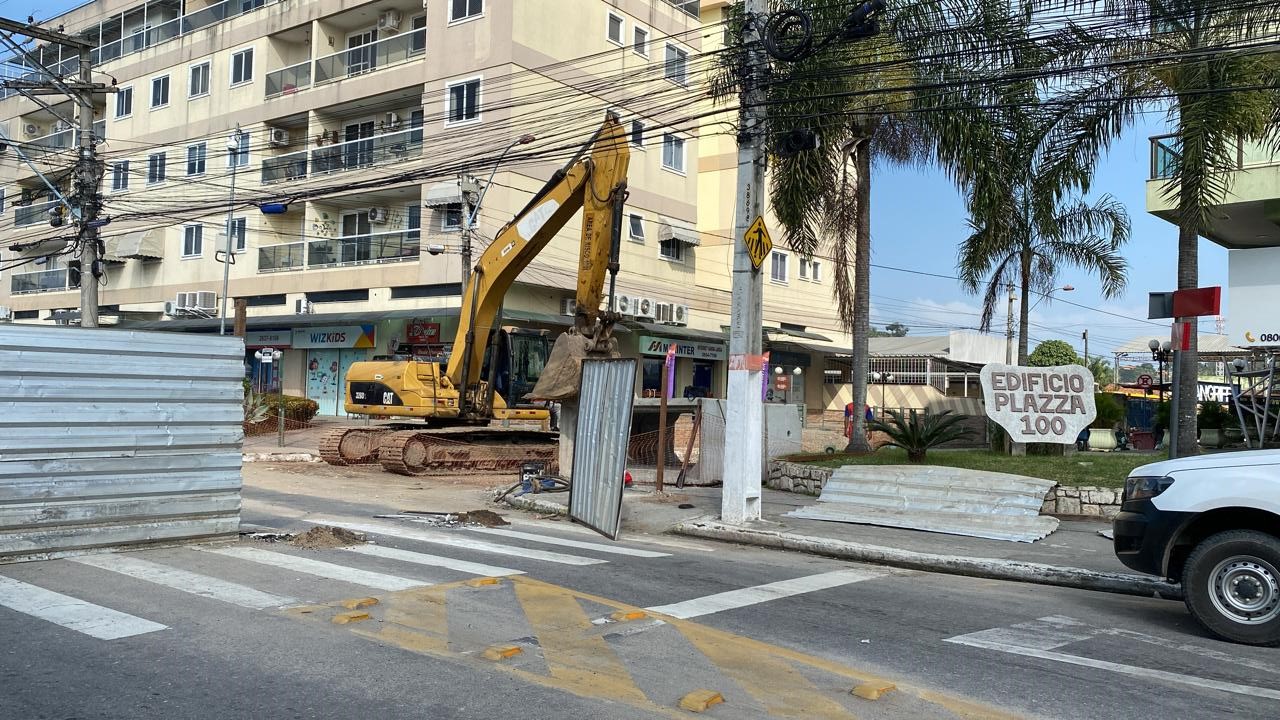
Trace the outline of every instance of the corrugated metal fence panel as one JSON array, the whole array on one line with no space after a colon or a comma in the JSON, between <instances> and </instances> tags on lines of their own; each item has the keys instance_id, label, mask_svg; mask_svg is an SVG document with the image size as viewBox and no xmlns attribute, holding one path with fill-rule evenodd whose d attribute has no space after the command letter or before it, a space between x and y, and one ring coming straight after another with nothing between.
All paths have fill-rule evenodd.
<instances>
[{"instance_id":1,"label":"corrugated metal fence panel","mask_svg":"<svg viewBox=\"0 0 1280 720\"><path fill-rule=\"evenodd\" d=\"M637 361L630 358L602 360L585 360L582 365L569 509L570 517L615 540L619 532L621 503L631 424Z\"/></svg>"},{"instance_id":2,"label":"corrugated metal fence panel","mask_svg":"<svg viewBox=\"0 0 1280 720\"><path fill-rule=\"evenodd\" d=\"M0 560L49 556L99 547L227 536L238 531L241 481L243 342L240 338L102 329L9 325L0 327Z\"/></svg>"}]
</instances>

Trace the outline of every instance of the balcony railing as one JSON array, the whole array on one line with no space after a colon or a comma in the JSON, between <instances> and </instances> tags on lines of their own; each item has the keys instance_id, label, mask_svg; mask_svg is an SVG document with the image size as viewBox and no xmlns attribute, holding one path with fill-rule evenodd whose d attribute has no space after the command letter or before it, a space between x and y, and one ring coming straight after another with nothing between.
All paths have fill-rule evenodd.
<instances>
[{"instance_id":1,"label":"balcony railing","mask_svg":"<svg viewBox=\"0 0 1280 720\"><path fill-rule=\"evenodd\" d=\"M1150 179L1166 179L1172 176L1180 157L1178 135L1165 135L1150 138L1151 154Z\"/></svg>"},{"instance_id":2,"label":"balcony railing","mask_svg":"<svg viewBox=\"0 0 1280 720\"><path fill-rule=\"evenodd\" d=\"M353 140L313 149L311 153L311 174L318 174L363 168L381 163L397 161L420 155L422 151L422 128L411 128L406 130Z\"/></svg>"},{"instance_id":3,"label":"balcony railing","mask_svg":"<svg viewBox=\"0 0 1280 720\"><path fill-rule=\"evenodd\" d=\"M309 151L301 151L263 160L262 165L262 184L268 184L303 178L307 176Z\"/></svg>"},{"instance_id":4,"label":"balcony railing","mask_svg":"<svg viewBox=\"0 0 1280 720\"><path fill-rule=\"evenodd\" d=\"M405 62L425 52L425 28L385 38L374 42L318 58L315 62L314 80L317 85L372 71L380 68Z\"/></svg>"},{"instance_id":5,"label":"balcony railing","mask_svg":"<svg viewBox=\"0 0 1280 720\"><path fill-rule=\"evenodd\" d=\"M1173 176L1181 157L1180 141L1178 135L1171 134L1151 137L1150 180L1166 180ZM1237 170L1245 168L1280 164L1280 152L1276 152L1271 142L1266 140L1250 141L1240 139L1235 142L1234 155L1227 170Z\"/></svg>"},{"instance_id":6,"label":"balcony railing","mask_svg":"<svg viewBox=\"0 0 1280 720\"><path fill-rule=\"evenodd\" d=\"M284 94L288 94L309 87L312 82L312 61L308 60L298 64L267 73L265 77L266 97L269 98Z\"/></svg>"},{"instance_id":7,"label":"balcony railing","mask_svg":"<svg viewBox=\"0 0 1280 720\"><path fill-rule=\"evenodd\" d=\"M69 129L36 138L30 141L29 145L41 147L50 150L60 150L69 149L78 145L79 141L79 129ZM104 120L93 123L93 135L99 143L105 140L106 121Z\"/></svg>"},{"instance_id":8,"label":"balcony railing","mask_svg":"<svg viewBox=\"0 0 1280 720\"><path fill-rule=\"evenodd\" d=\"M14 207L14 227L26 227L44 222L49 219L48 212L60 202L56 200L46 202Z\"/></svg>"},{"instance_id":9,"label":"balcony railing","mask_svg":"<svg viewBox=\"0 0 1280 720\"><path fill-rule=\"evenodd\" d=\"M69 282L69 268L19 273L13 274L11 278L11 294L19 294L58 291L62 291L71 289Z\"/></svg>"},{"instance_id":10,"label":"balcony railing","mask_svg":"<svg viewBox=\"0 0 1280 720\"><path fill-rule=\"evenodd\" d=\"M411 230L373 233L365 235L316 240L259 247L259 272L266 272L380 263L414 261L420 258L420 230Z\"/></svg>"}]
</instances>

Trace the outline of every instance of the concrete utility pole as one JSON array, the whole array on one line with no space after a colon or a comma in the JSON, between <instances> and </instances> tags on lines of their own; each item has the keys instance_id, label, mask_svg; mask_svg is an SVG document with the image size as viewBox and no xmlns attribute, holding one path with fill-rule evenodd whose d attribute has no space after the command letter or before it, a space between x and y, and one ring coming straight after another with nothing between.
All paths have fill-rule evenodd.
<instances>
[{"instance_id":1,"label":"concrete utility pole","mask_svg":"<svg viewBox=\"0 0 1280 720\"><path fill-rule=\"evenodd\" d=\"M1084 356L1085 366L1087 367L1089 363L1088 335L1088 331L1087 329L1083 331L1082 335L1084 347Z\"/></svg>"},{"instance_id":2,"label":"concrete utility pole","mask_svg":"<svg viewBox=\"0 0 1280 720\"><path fill-rule=\"evenodd\" d=\"M228 150L228 159L231 166L231 176L229 202L226 223L226 242L221 261L224 267L223 271L222 290L219 302L219 335L226 335L226 320L227 298L229 290L229 270L234 261L234 241L233 234L236 178L239 161L239 149L242 131L238 123L235 130L228 138L227 146Z\"/></svg>"},{"instance_id":3,"label":"concrete utility pole","mask_svg":"<svg viewBox=\"0 0 1280 720\"><path fill-rule=\"evenodd\" d=\"M65 95L75 103L77 108L78 152L75 170L75 190L70 200L79 223L77 241L81 266L80 292L81 327L98 327L98 283L105 273L101 259L101 241L98 236L98 217L101 207L100 185L102 169L96 155L96 142L93 134L95 94L114 92L116 88L92 82L91 60L92 44L85 39L29 24L0 18L0 30L76 49L78 54L78 78L71 81L63 80L30 53L22 53L42 70L46 77L40 80L9 80L4 82L5 87L17 90L26 95Z\"/></svg>"},{"instance_id":4,"label":"concrete utility pole","mask_svg":"<svg viewBox=\"0 0 1280 720\"><path fill-rule=\"evenodd\" d=\"M767 61L761 47L761 32L768 9L766 0L744 0L747 22L743 26L742 44L746 48L745 67L741 67L737 178L735 207L732 300L724 456L724 479L721 514L723 522L738 524L759 519L761 512L761 483L764 469L762 379L762 276L753 266L747 250L746 234L753 221L762 214L765 185L765 159L762 150L766 112L763 89L756 81L756 75L766 67Z\"/></svg>"},{"instance_id":5,"label":"concrete utility pole","mask_svg":"<svg viewBox=\"0 0 1280 720\"><path fill-rule=\"evenodd\" d=\"M1015 296L1014 287L1010 284L1008 287L1008 303L1006 327L1006 354L1005 365L1012 365L1014 361L1014 323L1013 312L1015 300Z\"/></svg>"},{"instance_id":6,"label":"concrete utility pole","mask_svg":"<svg viewBox=\"0 0 1280 720\"><path fill-rule=\"evenodd\" d=\"M464 291L470 279L472 267L474 219L479 210L479 202L472 208L472 196L478 197L480 190L480 186L476 178L463 174L459 174L459 185L462 201L462 219L461 246L460 250L462 270L461 283Z\"/></svg>"}]
</instances>

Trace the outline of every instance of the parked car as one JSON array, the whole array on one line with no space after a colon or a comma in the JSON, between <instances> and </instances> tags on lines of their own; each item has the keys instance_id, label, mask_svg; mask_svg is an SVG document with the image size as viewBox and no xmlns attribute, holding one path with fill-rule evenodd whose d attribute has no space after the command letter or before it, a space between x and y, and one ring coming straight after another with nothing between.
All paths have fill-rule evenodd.
<instances>
[{"instance_id":1,"label":"parked car","mask_svg":"<svg viewBox=\"0 0 1280 720\"><path fill-rule=\"evenodd\" d=\"M1203 455L1153 463L1134 469L1126 480L1121 511L1114 520L1114 548L1118 558L1130 568L1181 583L1188 611L1208 630L1221 638L1251 645L1280 646L1280 450L1263 450Z\"/></svg>"}]
</instances>

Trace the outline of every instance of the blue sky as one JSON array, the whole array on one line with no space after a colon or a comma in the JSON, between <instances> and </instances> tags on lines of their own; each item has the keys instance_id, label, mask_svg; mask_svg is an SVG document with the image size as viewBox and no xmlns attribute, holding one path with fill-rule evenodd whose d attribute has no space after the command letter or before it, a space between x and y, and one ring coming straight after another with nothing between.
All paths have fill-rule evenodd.
<instances>
[{"instance_id":1,"label":"blue sky","mask_svg":"<svg viewBox=\"0 0 1280 720\"><path fill-rule=\"evenodd\" d=\"M1145 184L1149 163L1149 136L1165 133L1164 117L1156 112L1145 116L1112 145L1094 182L1095 195L1109 193L1126 205L1132 221L1132 239L1124 252L1130 263L1128 290L1123 296L1105 301L1100 297L1098 280L1071 268L1063 272L1058 286L1071 285L1075 290L1061 295L1068 301L1113 314L1044 300L1033 306L1031 340L1065 339L1082 351L1081 331L1090 330L1090 354L1107 353L1120 342L1137 337L1168 337L1168 325L1145 322L1148 292L1174 289L1176 282L1177 227L1145 213ZM873 179L873 263L944 275L955 275L956 246L967 235L963 201L952 184L936 170L878 169ZM872 275L872 321L879 325L899 321L913 328L911 335L939 334L944 327L976 327L980 310L978 298L964 293L955 281L874 268ZM18 20L48 18L80 5L83 1L38 3L27 0L0 0L0 14ZM1227 251L1202 240L1200 252L1200 285L1226 285ZM1212 331L1215 323L1211 317L1202 322L1201 329ZM1003 331L1003 309L995 321L998 333Z\"/></svg>"}]
</instances>

